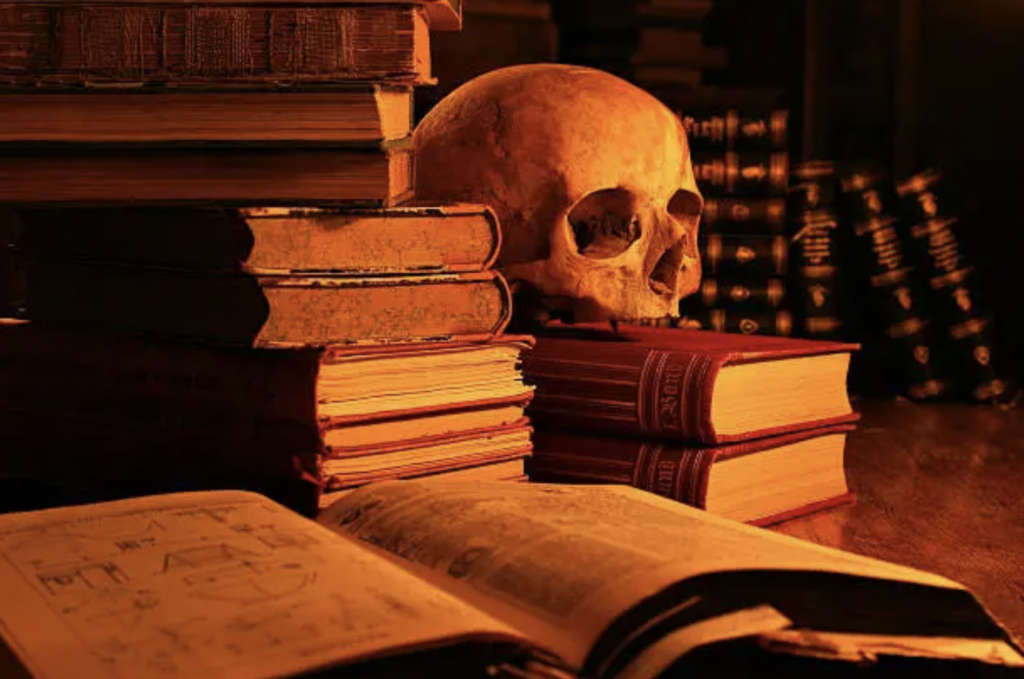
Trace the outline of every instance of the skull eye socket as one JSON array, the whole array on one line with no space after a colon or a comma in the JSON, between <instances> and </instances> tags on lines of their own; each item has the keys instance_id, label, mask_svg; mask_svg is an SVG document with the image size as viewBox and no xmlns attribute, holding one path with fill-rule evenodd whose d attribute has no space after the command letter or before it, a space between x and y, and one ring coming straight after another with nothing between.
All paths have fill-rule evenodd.
<instances>
[{"instance_id":1,"label":"skull eye socket","mask_svg":"<svg viewBox=\"0 0 1024 679\"><path fill-rule=\"evenodd\" d=\"M632 195L624 189L616 188L600 190L589 194L579 201L571 210L568 218L578 253L583 256L596 259L606 259L616 257L624 252L641 237L641 225L635 209Z\"/></svg>"},{"instance_id":2,"label":"skull eye socket","mask_svg":"<svg viewBox=\"0 0 1024 679\"><path fill-rule=\"evenodd\" d=\"M701 213L701 200L693 193L684 189L679 189L673 196L668 203L667 212L679 221L688 222L700 217Z\"/></svg>"}]
</instances>

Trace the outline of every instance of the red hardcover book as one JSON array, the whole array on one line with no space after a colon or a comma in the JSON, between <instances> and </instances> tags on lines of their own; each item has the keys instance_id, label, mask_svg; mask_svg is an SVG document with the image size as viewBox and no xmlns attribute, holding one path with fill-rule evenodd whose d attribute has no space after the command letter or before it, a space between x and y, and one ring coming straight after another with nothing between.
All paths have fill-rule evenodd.
<instances>
[{"instance_id":1,"label":"red hardcover book","mask_svg":"<svg viewBox=\"0 0 1024 679\"><path fill-rule=\"evenodd\" d=\"M689 446L658 441L583 434L539 428L534 434L534 450L527 467L531 480L540 482L625 484L729 518L757 525L767 525L853 500L845 478L844 453L847 436L856 427L847 423L717 447Z\"/></svg>"},{"instance_id":2,"label":"red hardcover book","mask_svg":"<svg viewBox=\"0 0 1024 679\"><path fill-rule=\"evenodd\" d=\"M534 421L543 426L681 440L716 445L857 420L847 394L846 379L854 344L666 328L620 326L619 333L606 326L583 324L572 326L551 326L538 335L535 348L523 359L524 376L538 388L530 411Z\"/></svg>"}]
</instances>

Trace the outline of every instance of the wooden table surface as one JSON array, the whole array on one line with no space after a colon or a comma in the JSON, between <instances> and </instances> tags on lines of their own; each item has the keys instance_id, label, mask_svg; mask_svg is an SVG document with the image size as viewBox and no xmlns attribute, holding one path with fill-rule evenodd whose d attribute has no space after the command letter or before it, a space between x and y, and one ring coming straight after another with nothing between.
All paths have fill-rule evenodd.
<instances>
[{"instance_id":1,"label":"wooden table surface","mask_svg":"<svg viewBox=\"0 0 1024 679\"><path fill-rule=\"evenodd\" d=\"M1024 410L959 404L918 404L888 401L855 402L863 417L858 431L851 436L847 452L848 480L858 496L858 503L781 524L773 529L792 536L944 575L969 587L982 602L1018 640L1024 639Z\"/></svg>"}]
</instances>

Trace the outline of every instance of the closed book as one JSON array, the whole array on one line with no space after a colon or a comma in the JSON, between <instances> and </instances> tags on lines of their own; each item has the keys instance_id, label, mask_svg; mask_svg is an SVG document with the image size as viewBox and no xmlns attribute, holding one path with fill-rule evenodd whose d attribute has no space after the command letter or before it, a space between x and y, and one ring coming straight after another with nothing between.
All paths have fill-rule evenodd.
<instances>
[{"instance_id":1,"label":"closed book","mask_svg":"<svg viewBox=\"0 0 1024 679\"><path fill-rule=\"evenodd\" d=\"M824 339L836 339L842 324L838 289L840 265L842 259L836 233L838 225L837 216L830 210L805 211L794 214L792 222L794 230L791 240L795 263L792 267L792 296L795 300L801 334Z\"/></svg>"},{"instance_id":2,"label":"closed book","mask_svg":"<svg viewBox=\"0 0 1024 679\"><path fill-rule=\"evenodd\" d=\"M0 143L123 143L212 142L381 143L403 139L412 134L413 96L412 87L354 83L349 85L236 87L129 87L104 89L0 88L0 117L5 123L0 130Z\"/></svg>"},{"instance_id":3,"label":"closed book","mask_svg":"<svg viewBox=\"0 0 1024 679\"><path fill-rule=\"evenodd\" d=\"M700 189L710 194L745 196L753 197L758 196L785 195L788 189L789 179L789 153L782 151L773 152L731 151L720 152L712 151L694 151L691 158L695 178Z\"/></svg>"},{"instance_id":4,"label":"closed book","mask_svg":"<svg viewBox=\"0 0 1024 679\"><path fill-rule=\"evenodd\" d=\"M563 427L716 444L732 442L857 419L845 389L850 355L856 345L827 342L676 329L620 326L620 333L594 325L552 326L537 337L536 347L523 358L523 371L527 381L537 387L530 413L539 426Z\"/></svg>"},{"instance_id":5,"label":"closed book","mask_svg":"<svg viewBox=\"0 0 1024 679\"><path fill-rule=\"evenodd\" d=\"M759 113L749 112L733 108L726 108L717 112L697 113L682 111L680 115L689 140L693 149L720 149L784 151L788 149L788 111L781 109L775 109Z\"/></svg>"},{"instance_id":6,"label":"closed book","mask_svg":"<svg viewBox=\"0 0 1024 679\"><path fill-rule=\"evenodd\" d=\"M255 205L347 204L368 207L389 207L413 197L413 162L411 144L401 142L363 147L321 145L265 144L234 144L226 146L192 144L184 145L152 144L50 146L24 145L0 147L0 201L24 207L51 205L74 206L134 203L156 205L190 204Z\"/></svg>"},{"instance_id":7,"label":"closed book","mask_svg":"<svg viewBox=\"0 0 1024 679\"><path fill-rule=\"evenodd\" d=\"M676 327L687 329L712 331L722 333L736 333L746 335L768 335L782 337L788 337L793 334L793 318L790 311L763 306L755 307L746 307L730 303L725 305L716 307L682 305L685 316L678 319Z\"/></svg>"},{"instance_id":8,"label":"closed book","mask_svg":"<svg viewBox=\"0 0 1024 679\"><path fill-rule=\"evenodd\" d=\"M428 18L418 6L407 4L300 4L286 2L215 2L184 5L160 1L79 3L59 1L22 2L0 6L0 44L11 48L0 50L0 84L56 87L131 84L159 85L363 81L390 81L410 84L431 82Z\"/></svg>"},{"instance_id":9,"label":"closed book","mask_svg":"<svg viewBox=\"0 0 1024 679\"><path fill-rule=\"evenodd\" d=\"M0 327L0 416L4 454L0 476L16 475L100 487L106 484L126 489L178 484L199 487L213 479L248 478L286 487L311 502L322 489L354 485L371 478L399 478L521 457L529 453L529 433L523 411L533 392L522 381L518 356L531 345L528 337L503 336L491 342L438 342L399 345L268 350L232 349L133 337L118 333L44 325L36 322L9 322Z\"/></svg>"},{"instance_id":10,"label":"closed book","mask_svg":"<svg viewBox=\"0 0 1024 679\"><path fill-rule=\"evenodd\" d=\"M296 346L491 337L503 331L511 316L511 297L507 283L498 272L404 276L257 275L48 261L37 261L27 265L28 307L31 318L42 321L87 324L145 334L248 347Z\"/></svg>"},{"instance_id":11,"label":"closed book","mask_svg":"<svg viewBox=\"0 0 1024 679\"><path fill-rule=\"evenodd\" d=\"M17 244L20 253L28 259L131 263L146 266L262 273L424 274L481 271L492 267L500 246L500 231L495 213L485 206L465 204L406 204L400 207L379 210L347 208L301 207L220 209L216 208L130 208L40 209L20 211L21 219L26 225Z\"/></svg>"},{"instance_id":12,"label":"closed book","mask_svg":"<svg viewBox=\"0 0 1024 679\"><path fill-rule=\"evenodd\" d=\"M706 274L714 276L720 275L733 276L740 278L759 278L784 275L788 271L789 253L789 242L783 235L759 234L722 234L712 233L705 236L702 251L702 260Z\"/></svg>"},{"instance_id":13,"label":"closed book","mask_svg":"<svg viewBox=\"0 0 1024 679\"><path fill-rule=\"evenodd\" d=\"M854 430L854 425L837 425L717 447L699 447L655 440L605 436L540 428L534 432L532 456L526 464L532 481L567 483L614 483L628 485L735 520L764 526L852 500L844 471L844 453L848 434Z\"/></svg>"},{"instance_id":14,"label":"closed book","mask_svg":"<svg viewBox=\"0 0 1024 679\"><path fill-rule=\"evenodd\" d=\"M781 234L785 227L787 207L785 198L754 198L750 199L706 196L701 216L701 224L716 233L736 234L744 233Z\"/></svg>"}]
</instances>

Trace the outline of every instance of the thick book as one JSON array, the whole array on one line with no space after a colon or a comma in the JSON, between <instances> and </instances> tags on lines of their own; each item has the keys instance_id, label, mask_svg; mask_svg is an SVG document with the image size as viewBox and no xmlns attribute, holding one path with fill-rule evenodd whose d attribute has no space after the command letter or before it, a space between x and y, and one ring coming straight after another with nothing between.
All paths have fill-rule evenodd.
<instances>
[{"instance_id":1,"label":"thick book","mask_svg":"<svg viewBox=\"0 0 1024 679\"><path fill-rule=\"evenodd\" d=\"M20 219L26 225L16 243L22 256L27 259L133 263L146 266L262 273L279 273L424 274L483 271L493 266L500 247L500 229L494 212L482 205L421 203L380 210L347 208L300 207L272 207L229 209L207 208L114 208L21 210Z\"/></svg>"},{"instance_id":2,"label":"thick book","mask_svg":"<svg viewBox=\"0 0 1024 679\"><path fill-rule=\"evenodd\" d=\"M0 438L4 451L0 477L22 477L103 491L208 487L228 482L237 487L279 487L278 498L297 508L313 506L319 493L379 479L421 475L522 457L530 451L529 427L523 412L534 390L523 383L518 357L531 346L531 338L504 335L489 342L452 342L275 350L228 349L27 322L0 324Z\"/></svg>"},{"instance_id":3,"label":"thick book","mask_svg":"<svg viewBox=\"0 0 1024 679\"><path fill-rule=\"evenodd\" d=\"M201 2L187 5L159 0L96 2L40 1L0 5L0 46L10 46L0 50L0 85L69 87L132 84L158 85L327 82L376 80L416 84L433 82L430 69L429 20L420 7L403 2L389 6L378 4L266 2ZM428 0L429 6L442 3Z\"/></svg>"},{"instance_id":4,"label":"thick book","mask_svg":"<svg viewBox=\"0 0 1024 679\"><path fill-rule=\"evenodd\" d=\"M708 196L705 200L701 216L701 225L716 233L738 234L743 233L770 234L782 234L786 226L787 206L785 198L756 198L748 199Z\"/></svg>"},{"instance_id":5,"label":"thick book","mask_svg":"<svg viewBox=\"0 0 1024 679\"><path fill-rule=\"evenodd\" d=\"M0 132L0 143L163 143L180 142L203 143L243 142L308 143L382 143L404 139L412 134L413 96L412 87L354 83L349 85L323 85L316 87L250 86L191 88L124 87L101 90L89 88L70 91L51 88L0 88L0 119L5 120Z\"/></svg>"},{"instance_id":6,"label":"thick book","mask_svg":"<svg viewBox=\"0 0 1024 679\"><path fill-rule=\"evenodd\" d=\"M844 454L847 438L854 425L836 425L729 445L709 447L689 446L653 439L635 439L540 428L533 434L533 452L526 465L532 481L559 483L613 483L629 485L728 518L757 525L768 525L854 500L845 477Z\"/></svg>"},{"instance_id":7,"label":"thick book","mask_svg":"<svg viewBox=\"0 0 1024 679\"><path fill-rule=\"evenodd\" d=\"M785 275L788 270L789 254L789 242L785 236L766 234L727 234L711 233L703 238L702 259L706 274L758 279Z\"/></svg>"},{"instance_id":8,"label":"thick book","mask_svg":"<svg viewBox=\"0 0 1024 679\"><path fill-rule=\"evenodd\" d=\"M339 204L367 207L390 207L413 197L413 157L411 145L404 141L371 146L303 146L287 144L177 145L158 144L96 145L5 145L0 148L0 202L22 207L58 205L67 207L110 204L189 205L217 203L224 206Z\"/></svg>"},{"instance_id":9,"label":"thick book","mask_svg":"<svg viewBox=\"0 0 1024 679\"><path fill-rule=\"evenodd\" d=\"M506 328L511 316L511 292L504 278L496 271L474 273L395 276L370 276L224 273L111 264L35 261L26 266L28 306L31 318L45 322L80 323L146 334L249 347L298 346L493 337Z\"/></svg>"},{"instance_id":10,"label":"thick book","mask_svg":"<svg viewBox=\"0 0 1024 679\"><path fill-rule=\"evenodd\" d=\"M838 289L840 267L842 259L837 235L838 221L834 212L829 210L805 211L795 214L792 221L794 231L791 237L791 246L795 253L792 258L796 260L791 272L793 297L799 318L800 333L805 336L824 339L837 339L843 324Z\"/></svg>"},{"instance_id":11,"label":"thick book","mask_svg":"<svg viewBox=\"0 0 1024 679\"><path fill-rule=\"evenodd\" d=\"M628 487L557 487L541 484L400 481L372 485L341 498L314 523L257 494L232 490L152 496L0 516L0 634L4 673L19 677L92 679L178 677L197 679L261 679L336 674L363 679L387 676L651 679L660 676L742 676L760 672L826 675L891 676L893 663L914 677L1011 673L1024 667L1021 647L964 586L940 576L834 550L727 520Z\"/></svg>"},{"instance_id":12,"label":"thick book","mask_svg":"<svg viewBox=\"0 0 1024 679\"><path fill-rule=\"evenodd\" d=\"M618 333L595 324L572 326L553 325L537 336L536 347L523 357L523 375L537 390L529 413L539 425L668 438L710 444L721 444L858 419L847 396L846 379L851 352L857 347L849 344L688 330L620 326Z\"/></svg>"}]
</instances>

